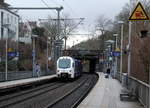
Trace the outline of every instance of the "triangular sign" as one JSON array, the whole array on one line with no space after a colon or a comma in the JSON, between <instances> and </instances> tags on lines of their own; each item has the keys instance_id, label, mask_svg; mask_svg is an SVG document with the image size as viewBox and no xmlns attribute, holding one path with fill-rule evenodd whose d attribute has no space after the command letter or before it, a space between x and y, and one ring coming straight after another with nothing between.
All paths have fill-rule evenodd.
<instances>
[{"instance_id":1,"label":"triangular sign","mask_svg":"<svg viewBox=\"0 0 150 108\"><path fill-rule=\"evenodd\" d=\"M120 49L118 47L114 50L117 52L120 52Z\"/></svg>"},{"instance_id":2,"label":"triangular sign","mask_svg":"<svg viewBox=\"0 0 150 108\"><path fill-rule=\"evenodd\" d=\"M145 10L140 2L139 2L134 10L129 18L129 21L133 21L144 20L150 20L150 19Z\"/></svg>"},{"instance_id":3,"label":"triangular sign","mask_svg":"<svg viewBox=\"0 0 150 108\"><path fill-rule=\"evenodd\" d=\"M13 49L12 48L8 48L8 52L13 52Z\"/></svg>"}]
</instances>

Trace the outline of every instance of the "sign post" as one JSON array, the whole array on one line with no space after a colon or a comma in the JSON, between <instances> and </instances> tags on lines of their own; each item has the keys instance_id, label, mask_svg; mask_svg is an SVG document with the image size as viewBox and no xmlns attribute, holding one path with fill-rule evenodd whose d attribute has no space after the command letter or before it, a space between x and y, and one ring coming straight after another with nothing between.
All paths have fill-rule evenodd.
<instances>
[{"instance_id":1,"label":"sign post","mask_svg":"<svg viewBox=\"0 0 150 108\"><path fill-rule=\"evenodd\" d=\"M112 52L112 55L116 57L119 57L121 54L121 52L119 48L116 48L115 51Z\"/></svg>"},{"instance_id":2,"label":"sign post","mask_svg":"<svg viewBox=\"0 0 150 108\"><path fill-rule=\"evenodd\" d=\"M56 62L59 56L60 58L61 54L61 49L63 44L63 40L55 40L54 45L55 46L54 49L54 55L55 53L54 58L55 64Z\"/></svg>"},{"instance_id":3,"label":"sign post","mask_svg":"<svg viewBox=\"0 0 150 108\"><path fill-rule=\"evenodd\" d=\"M129 45L128 43L129 47L130 51L129 50L128 61L128 76L130 76L130 72L131 68L130 70L131 60L131 47L130 49L131 45L131 21L144 21L149 20L150 22L150 18L149 15L148 15L143 7L143 6L139 1L135 8L133 12L132 13L130 9L131 14L129 18L129 22L130 20L129 25ZM149 99L148 97L150 103L150 87L149 89ZM150 77L149 80L150 82ZM150 75L150 72L149 73Z\"/></svg>"},{"instance_id":4,"label":"sign post","mask_svg":"<svg viewBox=\"0 0 150 108\"><path fill-rule=\"evenodd\" d=\"M128 59L128 74L130 77L130 72L131 68L130 70L131 60L131 27L132 27L131 23L132 25L131 21L143 21L150 20L150 18L146 12L143 6L139 1L138 3L132 13L131 7L130 8L130 13L131 13L129 17L129 43L128 43L130 51L129 50ZM131 3L129 4L131 5Z\"/></svg>"}]
</instances>

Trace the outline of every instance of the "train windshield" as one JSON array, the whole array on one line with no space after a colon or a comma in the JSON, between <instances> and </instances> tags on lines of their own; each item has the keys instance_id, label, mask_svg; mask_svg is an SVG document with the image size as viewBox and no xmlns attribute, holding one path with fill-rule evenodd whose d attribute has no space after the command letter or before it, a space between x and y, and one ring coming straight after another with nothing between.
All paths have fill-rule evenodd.
<instances>
[{"instance_id":1,"label":"train windshield","mask_svg":"<svg viewBox=\"0 0 150 108\"><path fill-rule=\"evenodd\" d=\"M59 68L70 68L71 64L71 60L69 59L60 59L59 62L58 66L59 64Z\"/></svg>"}]
</instances>

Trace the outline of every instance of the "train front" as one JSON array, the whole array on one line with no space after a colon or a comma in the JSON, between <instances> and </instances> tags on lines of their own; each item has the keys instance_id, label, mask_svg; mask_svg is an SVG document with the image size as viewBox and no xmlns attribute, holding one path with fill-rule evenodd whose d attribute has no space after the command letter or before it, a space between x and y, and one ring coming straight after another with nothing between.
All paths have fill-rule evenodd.
<instances>
[{"instance_id":1,"label":"train front","mask_svg":"<svg viewBox=\"0 0 150 108\"><path fill-rule=\"evenodd\" d=\"M57 74L58 78L74 78L74 70L73 66L74 62L73 58L69 57L60 57L57 61Z\"/></svg>"}]
</instances>

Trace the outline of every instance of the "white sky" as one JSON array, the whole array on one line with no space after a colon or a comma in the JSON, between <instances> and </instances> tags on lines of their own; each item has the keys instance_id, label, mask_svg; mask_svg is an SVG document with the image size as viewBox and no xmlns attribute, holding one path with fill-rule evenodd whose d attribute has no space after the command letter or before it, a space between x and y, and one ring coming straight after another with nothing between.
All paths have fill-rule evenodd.
<instances>
[{"instance_id":1,"label":"white sky","mask_svg":"<svg viewBox=\"0 0 150 108\"><path fill-rule=\"evenodd\" d=\"M64 13L66 13L70 15L70 17L75 18L85 18L84 25L85 23L85 26L81 26L79 31L82 31L82 33L87 33L90 28L89 27L93 26L98 16L103 15L106 17L113 19L121 10L124 5L130 1L128 0L44 0L48 5L50 7L56 7L62 6L64 7L63 12ZM46 18L48 17L48 15L54 16L56 19L56 12L53 10L41 11L37 10L39 11L19 11L19 13L18 13L23 19L28 20L36 20ZM46 7L46 5L41 1L43 0L5 0L7 3L14 7ZM66 44L70 45L74 43L70 40L78 40L78 42L82 40L86 40L84 39L88 37L86 36L81 38L81 36L72 36L68 43ZM77 42L75 41L75 45Z\"/></svg>"}]
</instances>

